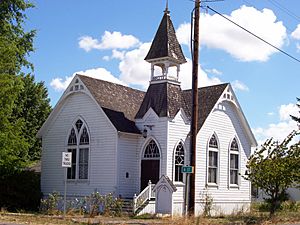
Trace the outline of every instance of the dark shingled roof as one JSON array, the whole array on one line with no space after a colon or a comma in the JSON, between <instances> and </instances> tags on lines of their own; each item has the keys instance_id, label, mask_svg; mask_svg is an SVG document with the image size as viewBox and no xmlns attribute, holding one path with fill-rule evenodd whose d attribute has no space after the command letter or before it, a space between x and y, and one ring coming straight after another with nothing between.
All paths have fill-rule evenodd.
<instances>
[{"instance_id":1,"label":"dark shingled roof","mask_svg":"<svg viewBox=\"0 0 300 225\"><path fill-rule=\"evenodd\" d=\"M181 108L183 109L189 119L191 118L192 108L192 90L184 90L182 91L179 85L169 83L165 82L166 83L151 84L148 89L146 93L145 97L137 114L135 118L142 118L149 109L150 107L156 112L159 117L168 117L173 118ZM198 90L199 111L198 126L198 130L201 128L209 114L213 108L228 84L222 84L218 85L200 88Z\"/></svg>"},{"instance_id":2,"label":"dark shingled roof","mask_svg":"<svg viewBox=\"0 0 300 225\"><path fill-rule=\"evenodd\" d=\"M209 114L212 110L215 105L223 92L228 85L228 83L224 83L224 84L217 85L199 88L198 91L198 103L199 107L198 126L198 131L199 131ZM182 93L183 98L184 102L182 105L184 107L182 107L188 117L191 118L192 110L192 90L186 90L182 91Z\"/></svg>"},{"instance_id":3,"label":"dark shingled roof","mask_svg":"<svg viewBox=\"0 0 300 225\"><path fill-rule=\"evenodd\" d=\"M151 84L148 89L146 93L145 97L138 112L135 117L136 118L142 118L149 109L151 107L156 113L159 117L174 117L180 108L182 103L181 89L179 85L172 84L165 82L163 83Z\"/></svg>"},{"instance_id":4,"label":"dark shingled roof","mask_svg":"<svg viewBox=\"0 0 300 225\"><path fill-rule=\"evenodd\" d=\"M159 117L167 117L174 118L181 107L190 120L192 109L192 90L181 90L179 85L166 82L153 84L150 85L146 93L141 91L106 81L96 79L82 75L78 75L107 116L118 131L130 133L140 133L135 124L134 119L142 118L151 107L156 112ZM228 83L206 87L199 88L199 111L198 130L200 129L228 84Z\"/></svg>"},{"instance_id":5,"label":"dark shingled roof","mask_svg":"<svg viewBox=\"0 0 300 225\"><path fill-rule=\"evenodd\" d=\"M150 49L146 57L145 58L146 61L153 59L161 58L165 57L169 57L173 59L179 63L185 63L186 61L185 57L184 56L180 45L176 37L175 30L169 15L168 11L166 10L160 24L153 41Z\"/></svg>"},{"instance_id":6,"label":"dark shingled roof","mask_svg":"<svg viewBox=\"0 0 300 225\"><path fill-rule=\"evenodd\" d=\"M113 83L81 75L78 75L79 77L88 89L93 96L97 102L102 108L107 116L116 128L119 131L131 133L140 133L140 132L135 125L134 118L143 100L145 93L141 91L120 85Z\"/></svg>"}]
</instances>

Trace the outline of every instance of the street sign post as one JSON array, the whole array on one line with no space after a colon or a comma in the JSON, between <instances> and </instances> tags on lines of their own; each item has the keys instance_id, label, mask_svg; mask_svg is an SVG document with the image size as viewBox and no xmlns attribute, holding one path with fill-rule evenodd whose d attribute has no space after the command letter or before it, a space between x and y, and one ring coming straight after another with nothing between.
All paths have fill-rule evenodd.
<instances>
[{"instance_id":1,"label":"street sign post","mask_svg":"<svg viewBox=\"0 0 300 225\"><path fill-rule=\"evenodd\" d=\"M65 180L64 197L64 217L65 219L66 211L66 200L67 184L67 169L72 167L72 153L70 152L62 152L62 167L65 168Z\"/></svg>"},{"instance_id":2,"label":"street sign post","mask_svg":"<svg viewBox=\"0 0 300 225\"><path fill-rule=\"evenodd\" d=\"M188 198L190 190L188 188L187 184L188 184L190 179L190 175L194 173L194 166L183 166L181 169L181 171L184 175L185 173L186 178L185 193L185 213L187 214L189 208L188 207Z\"/></svg>"},{"instance_id":3,"label":"street sign post","mask_svg":"<svg viewBox=\"0 0 300 225\"><path fill-rule=\"evenodd\" d=\"M181 173L182 171L182 173L193 174L194 172L194 167L192 166L183 166L182 169Z\"/></svg>"}]
</instances>

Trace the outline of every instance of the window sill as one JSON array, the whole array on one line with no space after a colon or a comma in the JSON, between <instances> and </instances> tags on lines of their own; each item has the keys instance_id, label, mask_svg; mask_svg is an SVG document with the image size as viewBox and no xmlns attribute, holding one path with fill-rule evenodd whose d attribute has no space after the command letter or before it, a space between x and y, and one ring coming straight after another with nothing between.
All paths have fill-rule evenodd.
<instances>
[{"instance_id":1,"label":"window sill","mask_svg":"<svg viewBox=\"0 0 300 225\"><path fill-rule=\"evenodd\" d=\"M66 183L75 184L80 183L78 184L85 183L89 183L89 180L87 179L73 179L75 180L70 179L66 181L68 182Z\"/></svg>"},{"instance_id":2,"label":"window sill","mask_svg":"<svg viewBox=\"0 0 300 225\"><path fill-rule=\"evenodd\" d=\"M180 187L184 187L185 185L185 183L178 181L174 181L174 185Z\"/></svg>"},{"instance_id":3,"label":"window sill","mask_svg":"<svg viewBox=\"0 0 300 225\"><path fill-rule=\"evenodd\" d=\"M209 188L218 188L218 184L216 183L208 183L205 185Z\"/></svg>"},{"instance_id":4,"label":"window sill","mask_svg":"<svg viewBox=\"0 0 300 225\"><path fill-rule=\"evenodd\" d=\"M239 189L239 185L237 184L230 184L229 187L231 189Z\"/></svg>"}]
</instances>

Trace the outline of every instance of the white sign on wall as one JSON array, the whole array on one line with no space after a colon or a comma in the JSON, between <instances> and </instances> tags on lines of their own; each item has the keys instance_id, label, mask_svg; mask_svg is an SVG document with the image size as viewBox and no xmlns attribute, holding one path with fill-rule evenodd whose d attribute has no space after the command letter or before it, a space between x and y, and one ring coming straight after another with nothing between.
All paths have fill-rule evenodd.
<instances>
[{"instance_id":1,"label":"white sign on wall","mask_svg":"<svg viewBox=\"0 0 300 225\"><path fill-rule=\"evenodd\" d=\"M62 152L62 167L71 167L72 165L72 153L70 152Z\"/></svg>"}]
</instances>

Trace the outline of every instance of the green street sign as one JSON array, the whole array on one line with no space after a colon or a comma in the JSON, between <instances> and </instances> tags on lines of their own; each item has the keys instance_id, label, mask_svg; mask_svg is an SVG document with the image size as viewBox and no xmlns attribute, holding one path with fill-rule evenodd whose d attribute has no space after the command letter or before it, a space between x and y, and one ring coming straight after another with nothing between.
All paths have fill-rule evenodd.
<instances>
[{"instance_id":1,"label":"green street sign","mask_svg":"<svg viewBox=\"0 0 300 225\"><path fill-rule=\"evenodd\" d=\"M190 173L188 174L194 173L194 167L192 166L183 166L181 172L184 173Z\"/></svg>"}]
</instances>

